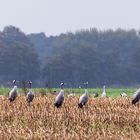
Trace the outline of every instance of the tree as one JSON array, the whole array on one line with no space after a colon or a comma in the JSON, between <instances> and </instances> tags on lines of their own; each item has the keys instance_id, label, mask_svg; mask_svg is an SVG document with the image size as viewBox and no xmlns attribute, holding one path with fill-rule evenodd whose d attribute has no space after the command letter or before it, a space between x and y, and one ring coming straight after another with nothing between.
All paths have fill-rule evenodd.
<instances>
[{"instance_id":1,"label":"tree","mask_svg":"<svg viewBox=\"0 0 140 140\"><path fill-rule=\"evenodd\" d=\"M24 80L24 79L31 80L29 79L35 80L39 75L39 63L37 55L33 49L33 48L28 47L17 44L12 46L7 46L1 51L0 58L1 72L0 74L4 76L6 80L7 79L15 79Z\"/></svg>"}]
</instances>

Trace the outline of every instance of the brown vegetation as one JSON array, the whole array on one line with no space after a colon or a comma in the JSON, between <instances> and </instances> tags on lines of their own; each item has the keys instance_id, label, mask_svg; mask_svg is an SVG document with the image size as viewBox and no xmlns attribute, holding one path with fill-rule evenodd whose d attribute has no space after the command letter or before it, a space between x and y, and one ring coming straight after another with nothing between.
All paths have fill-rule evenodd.
<instances>
[{"instance_id":1,"label":"brown vegetation","mask_svg":"<svg viewBox=\"0 0 140 140\"><path fill-rule=\"evenodd\" d=\"M19 97L12 103L9 102L7 98L0 98L0 140L12 139L12 140L16 139L20 140L21 139L25 139L30 140L34 139L39 140L39 139L50 140L60 139L67 140L76 140L80 139L81 140L86 139L90 140L94 139L109 140L109 139L113 140L120 139L118 140L125 139L139 139L140 133L140 110L139 105L133 106L131 102L130 98L119 98L115 99L105 98L107 99L99 98L95 98L97 99L90 98L88 104L83 109L79 109L77 105L78 101L78 97L70 98L65 98L64 103L60 109L55 108L53 103L54 103L55 96L51 95L47 97L46 96L42 97L36 97L30 107L27 104L24 96Z\"/></svg>"}]
</instances>

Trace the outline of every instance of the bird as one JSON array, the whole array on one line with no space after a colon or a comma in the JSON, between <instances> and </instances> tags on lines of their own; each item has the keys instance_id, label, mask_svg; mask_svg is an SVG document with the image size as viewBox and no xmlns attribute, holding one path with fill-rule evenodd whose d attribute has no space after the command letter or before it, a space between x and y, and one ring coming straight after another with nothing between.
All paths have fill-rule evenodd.
<instances>
[{"instance_id":1,"label":"bird","mask_svg":"<svg viewBox=\"0 0 140 140\"><path fill-rule=\"evenodd\" d=\"M140 88L133 94L132 99L132 104L136 104L140 99Z\"/></svg>"},{"instance_id":2,"label":"bird","mask_svg":"<svg viewBox=\"0 0 140 140\"><path fill-rule=\"evenodd\" d=\"M85 85L85 91L81 97L80 95L78 106L79 108L83 108L84 104L85 106L88 101L88 92L87 88L88 82L87 82L83 84Z\"/></svg>"},{"instance_id":3,"label":"bird","mask_svg":"<svg viewBox=\"0 0 140 140\"><path fill-rule=\"evenodd\" d=\"M67 97L74 97L75 95L75 93L70 93L70 95L69 93Z\"/></svg>"},{"instance_id":4,"label":"bird","mask_svg":"<svg viewBox=\"0 0 140 140\"><path fill-rule=\"evenodd\" d=\"M29 106L31 105L29 104L33 101L34 97L34 93L31 89L32 83L31 81L28 82L29 86L29 91L26 96L26 100Z\"/></svg>"},{"instance_id":5,"label":"bird","mask_svg":"<svg viewBox=\"0 0 140 140\"><path fill-rule=\"evenodd\" d=\"M93 94L94 99L95 98L99 96L100 95L96 92L94 93Z\"/></svg>"},{"instance_id":6,"label":"bird","mask_svg":"<svg viewBox=\"0 0 140 140\"><path fill-rule=\"evenodd\" d=\"M59 93L56 97L55 99L54 106L58 108L61 107L62 103L63 105L64 97L64 83L61 83L60 86L61 89Z\"/></svg>"},{"instance_id":7,"label":"bird","mask_svg":"<svg viewBox=\"0 0 140 140\"><path fill-rule=\"evenodd\" d=\"M16 99L17 95L17 89L16 80L13 80L14 87L13 88L9 93L9 98L10 102L14 101Z\"/></svg>"},{"instance_id":8,"label":"bird","mask_svg":"<svg viewBox=\"0 0 140 140\"><path fill-rule=\"evenodd\" d=\"M119 96L123 97L127 97L127 94L124 92L119 94L121 95Z\"/></svg>"},{"instance_id":9,"label":"bird","mask_svg":"<svg viewBox=\"0 0 140 140\"><path fill-rule=\"evenodd\" d=\"M106 97L105 84L103 87L103 91L101 97Z\"/></svg>"}]
</instances>

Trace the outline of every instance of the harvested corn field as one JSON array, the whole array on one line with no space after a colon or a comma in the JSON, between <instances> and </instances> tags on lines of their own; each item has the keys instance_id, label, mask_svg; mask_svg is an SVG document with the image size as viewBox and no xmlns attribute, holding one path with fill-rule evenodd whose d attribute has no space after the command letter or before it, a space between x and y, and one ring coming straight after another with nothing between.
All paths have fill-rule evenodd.
<instances>
[{"instance_id":1,"label":"harvested corn field","mask_svg":"<svg viewBox=\"0 0 140 140\"><path fill-rule=\"evenodd\" d=\"M131 98L127 97L123 98L114 98L116 99L108 98L90 98L87 104L84 108L78 108L78 101L79 97L74 97L70 98L66 97L63 104L61 108L55 108L53 103L54 103L55 95L51 95L49 96L39 97L37 96L29 107L24 96L17 97L15 101L10 103L6 97L0 97L0 139L21 139L25 140L36 139L52 139L50 140L59 139L69 140L86 139L120 139L118 140L125 139L139 139L140 133L140 111L139 104L135 105L131 105Z\"/></svg>"}]
</instances>

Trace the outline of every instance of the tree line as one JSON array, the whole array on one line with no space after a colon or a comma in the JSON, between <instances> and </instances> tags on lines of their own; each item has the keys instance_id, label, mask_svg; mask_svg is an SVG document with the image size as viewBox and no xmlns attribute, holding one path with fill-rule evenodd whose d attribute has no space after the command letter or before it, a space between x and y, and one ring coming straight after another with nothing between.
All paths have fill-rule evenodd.
<instances>
[{"instance_id":1,"label":"tree line","mask_svg":"<svg viewBox=\"0 0 140 140\"><path fill-rule=\"evenodd\" d=\"M53 87L58 87L60 82L65 82L67 87L76 87L80 86L83 82L88 81L89 83L89 87L94 87L106 85L111 86L130 86L139 85L140 81L140 70L139 72L140 64L140 38L139 31L133 30L135 29L127 30L120 29L114 30L98 30L94 28L87 30L81 30L74 33L69 32L61 34L57 36L47 36L43 33L33 34L34 33L26 35L20 29L13 26L7 26L0 33L0 67L1 65L0 74L0 82L3 83L9 81L13 79L24 80L33 80L35 86L43 86L47 82Z\"/></svg>"}]
</instances>

